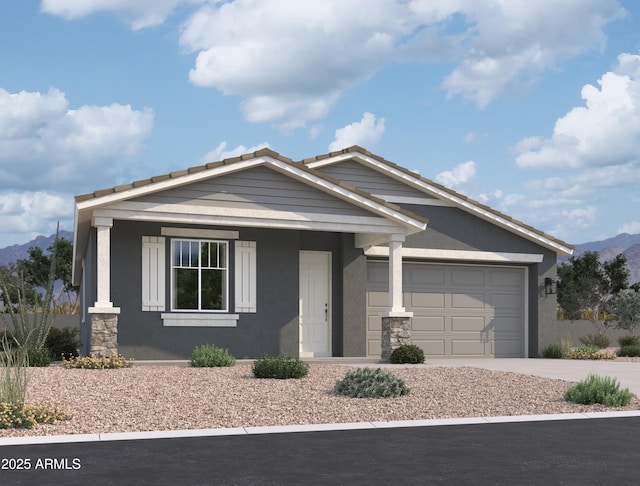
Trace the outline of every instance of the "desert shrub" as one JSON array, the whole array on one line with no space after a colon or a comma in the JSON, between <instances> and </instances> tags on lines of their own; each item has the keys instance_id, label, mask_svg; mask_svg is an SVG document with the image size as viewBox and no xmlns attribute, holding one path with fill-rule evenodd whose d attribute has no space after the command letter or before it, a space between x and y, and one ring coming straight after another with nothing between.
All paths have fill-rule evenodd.
<instances>
[{"instance_id":1,"label":"desert shrub","mask_svg":"<svg viewBox=\"0 0 640 486\"><path fill-rule=\"evenodd\" d=\"M64 412L54 407L40 404L31 404L25 405L6 402L0 402L0 429L15 428L25 428L30 429L34 427L38 424L51 424L58 421L71 419L71 415Z\"/></svg>"},{"instance_id":2,"label":"desert shrub","mask_svg":"<svg viewBox=\"0 0 640 486\"><path fill-rule=\"evenodd\" d=\"M31 367L48 367L52 360L52 357L49 348L30 348L26 348L27 364ZM17 352L18 350L14 348L13 352Z\"/></svg>"},{"instance_id":3,"label":"desert shrub","mask_svg":"<svg viewBox=\"0 0 640 486\"><path fill-rule=\"evenodd\" d=\"M550 344L544 348L543 347L542 354L543 358L550 359L561 359L565 358L567 352L562 344Z\"/></svg>"},{"instance_id":4,"label":"desert shrub","mask_svg":"<svg viewBox=\"0 0 640 486\"><path fill-rule=\"evenodd\" d=\"M617 355L621 357L640 357L640 344L631 345L621 346L619 350L617 351Z\"/></svg>"},{"instance_id":5,"label":"desert shrub","mask_svg":"<svg viewBox=\"0 0 640 486\"><path fill-rule=\"evenodd\" d=\"M403 380L397 377L390 372L386 372L379 368L360 368L349 371L342 380L337 381L334 388L335 393L352 398L377 398L396 397L407 395L410 391Z\"/></svg>"},{"instance_id":6,"label":"desert shrub","mask_svg":"<svg viewBox=\"0 0 640 486\"><path fill-rule=\"evenodd\" d=\"M198 346L193 350L190 363L192 367L229 367L235 365L235 358L226 349L207 344Z\"/></svg>"},{"instance_id":7,"label":"desert shrub","mask_svg":"<svg viewBox=\"0 0 640 486\"><path fill-rule=\"evenodd\" d=\"M602 349L607 348L610 344L610 339L605 334L601 333L594 333L592 334L588 334L584 336L581 336L578 338L581 343L588 346L593 346L597 348Z\"/></svg>"},{"instance_id":8,"label":"desert shrub","mask_svg":"<svg viewBox=\"0 0 640 486\"><path fill-rule=\"evenodd\" d=\"M72 357L68 359L63 358L62 363L65 369L79 368L88 369L108 369L127 368L132 366L133 359L128 359L123 356L116 353L109 357L94 357L90 356L84 357Z\"/></svg>"},{"instance_id":9,"label":"desert shrub","mask_svg":"<svg viewBox=\"0 0 640 486\"><path fill-rule=\"evenodd\" d=\"M390 356L390 363L397 364L409 363L410 364L417 364L424 363L425 359L424 351L416 345L410 345L404 344L393 350Z\"/></svg>"},{"instance_id":10,"label":"desert shrub","mask_svg":"<svg viewBox=\"0 0 640 486\"><path fill-rule=\"evenodd\" d=\"M640 345L640 337L635 335L625 335L618 338L618 342L621 347L628 346Z\"/></svg>"},{"instance_id":11,"label":"desert shrub","mask_svg":"<svg viewBox=\"0 0 640 486\"><path fill-rule=\"evenodd\" d=\"M266 355L255 360L252 366L253 375L257 378L271 378L275 379L304 378L308 373L309 369L309 365L297 358L281 356L275 356Z\"/></svg>"},{"instance_id":12,"label":"desert shrub","mask_svg":"<svg viewBox=\"0 0 640 486\"><path fill-rule=\"evenodd\" d=\"M2 353L2 365L0 368L0 402L18 406L23 406L25 401L27 387L29 379L29 370L27 367L27 358L25 350L15 349L17 350L10 349L6 335L0 342Z\"/></svg>"},{"instance_id":13,"label":"desert shrub","mask_svg":"<svg viewBox=\"0 0 640 486\"><path fill-rule=\"evenodd\" d=\"M79 332L78 329L68 327L61 329L53 327L49 330L45 343L45 347L49 349L52 359L57 361L66 358L76 357L79 355L78 350L80 343L78 337Z\"/></svg>"},{"instance_id":14,"label":"desert shrub","mask_svg":"<svg viewBox=\"0 0 640 486\"><path fill-rule=\"evenodd\" d=\"M627 405L630 401L632 396L628 388L620 389L619 384L615 378L601 376L589 374L587 378L570 387L565 391L564 396L565 400L581 404L601 404L614 407Z\"/></svg>"},{"instance_id":15,"label":"desert shrub","mask_svg":"<svg viewBox=\"0 0 640 486\"><path fill-rule=\"evenodd\" d=\"M605 353L600 351L597 347L588 345L584 345L572 349L567 353L566 357L567 359L586 360L592 360L611 359L615 358L615 355Z\"/></svg>"},{"instance_id":16,"label":"desert shrub","mask_svg":"<svg viewBox=\"0 0 640 486\"><path fill-rule=\"evenodd\" d=\"M0 330L0 341L4 342L8 348L13 348L17 347L17 344L10 330L6 329L8 330Z\"/></svg>"}]
</instances>

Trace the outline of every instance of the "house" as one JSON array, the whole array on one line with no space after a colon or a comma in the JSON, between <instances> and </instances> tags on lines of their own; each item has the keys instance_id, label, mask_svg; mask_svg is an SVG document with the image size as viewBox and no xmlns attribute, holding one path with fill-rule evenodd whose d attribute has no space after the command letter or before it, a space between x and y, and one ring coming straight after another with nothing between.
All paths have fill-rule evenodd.
<instances>
[{"instance_id":1,"label":"house","mask_svg":"<svg viewBox=\"0 0 640 486\"><path fill-rule=\"evenodd\" d=\"M537 357L539 333L555 319L556 299L545 290L545 280L556 278L556 256L572 254L572 246L356 146L296 163L269 149L76 197L75 210L73 280L81 289L81 337L83 354L108 355L115 352L138 359L185 359L197 345L208 343L226 348L238 358L256 357L266 353L299 356L387 357L395 346L408 341L423 348L428 357Z\"/></svg>"}]
</instances>

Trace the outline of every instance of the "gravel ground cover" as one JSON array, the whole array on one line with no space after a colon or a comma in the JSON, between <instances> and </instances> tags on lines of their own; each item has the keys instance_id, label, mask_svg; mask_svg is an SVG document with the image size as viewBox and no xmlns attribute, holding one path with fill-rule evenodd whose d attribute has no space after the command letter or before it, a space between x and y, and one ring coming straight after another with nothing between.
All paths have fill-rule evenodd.
<instances>
[{"instance_id":1,"label":"gravel ground cover","mask_svg":"<svg viewBox=\"0 0 640 486\"><path fill-rule=\"evenodd\" d=\"M103 370L67 369L57 366L32 369L27 402L46 402L73 414L73 419L50 425L40 425L30 430L14 429L0 430L0 437L213 428L377 421L586 412L613 410L599 405L586 406L569 403L562 398L569 382L526 375L467 367L420 368L400 367L391 369L397 376L404 379L412 392L407 396L388 399L353 399L332 394L333 386L351 368L341 365L312 363L308 377L298 380L254 379L250 364L239 364L230 368L194 368L174 366L142 366L125 369ZM628 406L617 410L640 410L640 400L635 396Z\"/></svg>"}]
</instances>

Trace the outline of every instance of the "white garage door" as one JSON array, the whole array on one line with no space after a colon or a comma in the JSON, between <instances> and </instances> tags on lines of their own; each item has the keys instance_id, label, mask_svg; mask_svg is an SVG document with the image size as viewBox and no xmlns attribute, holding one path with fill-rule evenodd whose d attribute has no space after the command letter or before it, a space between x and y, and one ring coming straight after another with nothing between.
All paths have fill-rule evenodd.
<instances>
[{"instance_id":1,"label":"white garage door","mask_svg":"<svg viewBox=\"0 0 640 486\"><path fill-rule=\"evenodd\" d=\"M415 314L412 320L412 343L420 346L428 357L524 357L525 307L525 268L464 265L448 265L405 263L403 267L404 307ZM388 303L388 264L384 262L368 262L367 323L367 352L369 356L380 356L381 324L380 313L386 310Z\"/></svg>"}]
</instances>

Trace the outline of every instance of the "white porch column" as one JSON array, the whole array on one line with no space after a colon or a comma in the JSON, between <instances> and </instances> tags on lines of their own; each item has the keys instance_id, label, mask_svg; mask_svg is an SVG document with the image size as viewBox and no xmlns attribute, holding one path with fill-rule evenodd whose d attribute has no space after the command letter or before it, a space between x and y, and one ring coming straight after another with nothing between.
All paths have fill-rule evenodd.
<instances>
[{"instance_id":1,"label":"white porch column","mask_svg":"<svg viewBox=\"0 0 640 486\"><path fill-rule=\"evenodd\" d=\"M402 244L405 239L404 235L393 234L389 242L389 296L388 309L381 316L381 358L383 362L388 362L391 354L393 350L402 345L411 343L411 319L413 313L407 312L403 304L402 249Z\"/></svg>"},{"instance_id":2,"label":"white porch column","mask_svg":"<svg viewBox=\"0 0 640 486\"><path fill-rule=\"evenodd\" d=\"M402 244L404 241L404 235L393 235L389 245L389 298L388 311L390 314L399 313L404 313L405 309L403 305L403 289L402 283L403 279L402 268Z\"/></svg>"},{"instance_id":3,"label":"white porch column","mask_svg":"<svg viewBox=\"0 0 640 486\"><path fill-rule=\"evenodd\" d=\"M91 224L97 229L96 244L96 270L97 300L94 305L87 310L90 316L90 332L89 355L97 357L107 357L117 354L118 350L117 338L118 334L118 316L120 308L114 307L110 297L110 231L113 224L112 218L94 217Z\"/></svg>"},{"instance_id":4,"label":"white porch column","mask_svg":"<svg viewBox=\"0 0 640 486\"><path fill-rule=\"evenodd\" d=\"M93 217L92 225L97 229L97 239L96 243L97 249L96 275L97 291L97 300L94 305L95 309L103 309L107 311L113 307L110 297L110 231L114 221L110 218Z\"/></svg>"}]
</instances>

